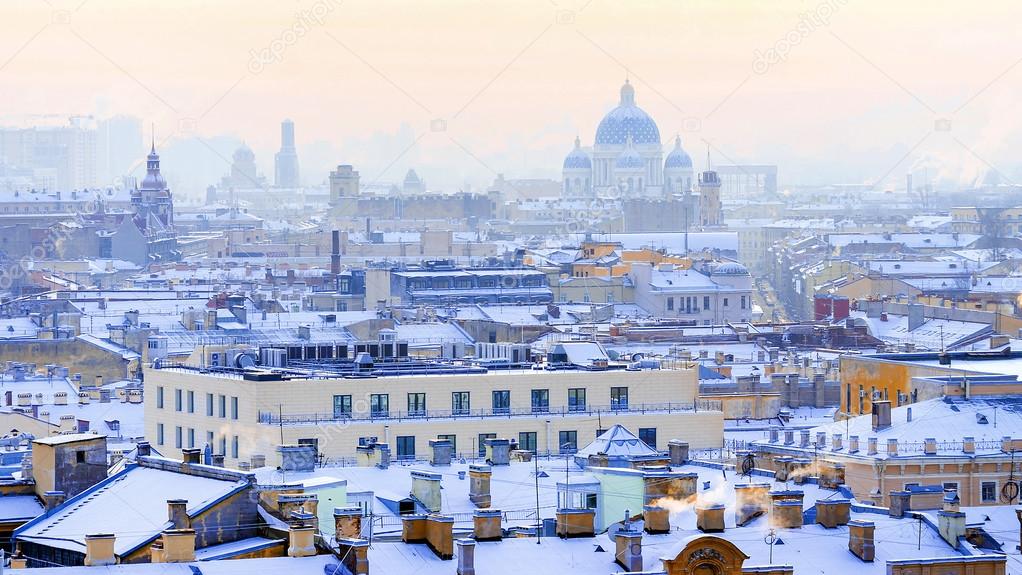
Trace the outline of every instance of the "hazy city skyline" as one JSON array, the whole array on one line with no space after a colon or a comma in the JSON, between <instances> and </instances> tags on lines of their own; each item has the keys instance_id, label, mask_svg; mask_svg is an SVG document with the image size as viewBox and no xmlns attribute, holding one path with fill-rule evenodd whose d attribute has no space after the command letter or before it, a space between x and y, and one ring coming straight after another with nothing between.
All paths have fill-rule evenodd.
<instances>
[{"instance_id":1,"label":"hazy city skyline","mask_svg":"<svg viewBox=\"0 0 1022 575\"><path fill-rule=\"evenodd\" d=\"M73 114L135 115L168 149L182 143L210 154L210 172L227 173L230 147L210 141L245 142L254 149L260 170L272 178L281 120L294 119L304 183L322 182L333 164L359 165L367 181L399 181L410 166L439 190L486 186L496 175L555 178L575 136L590 142L598 120L617 102L617 89L627 76L636 87L637 102L658 122L666 151L677 133L701 170L708 147L717 163L769 163L781 166L781 184L875 183L901 187L906 171L926 166L935 183L967 185L992 170L1008 181L1019 180L1019 167L1008 151L1022 143L1022 115L1012 95L1022 82L1010 44L1015 13L1011 3L991 3L982 15L954 5L855 3L839 0L733 7L707 2L683 3L530 2L511 5L456 3L382 5L330 0L260 3L137 2L127 6L99 0L5 3L0 13L23 24L0 40L0 78L5 104L0 125L26 125ZM246 27L231 25L243 10ZM201 192L192 181L181 193Z\"/></svg>"}]
</instances>

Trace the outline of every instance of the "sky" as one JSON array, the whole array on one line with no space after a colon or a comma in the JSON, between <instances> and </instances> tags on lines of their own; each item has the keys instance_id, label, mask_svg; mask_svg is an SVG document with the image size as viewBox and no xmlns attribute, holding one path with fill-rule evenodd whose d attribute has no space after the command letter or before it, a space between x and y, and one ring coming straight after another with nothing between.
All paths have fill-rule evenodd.
<instances>
[{"instance_id":1,"label":"sky","mask_svg":"<svg viewBox=\"0 0 1022 575\"><path fill-rule=\"evenodd\" d=\"M226 173L230 150L202 142L245 142L255 151L260 168L271 178L281 119L293 118L305 183L322 182L334 164L353 163L367 182L399 181L413 167L432 189L482 189L500 173L510 178L556 177L576 135L590 144L600 117L617 104L619 87L627 77L635 87L637 103L657 121L666 150L678 134L700 170L709 162L778 164L782 186L862 182L900 188L909 170L943 186L966 185L994 173L1009 182L1022 181L1014 151L1022 144L1022 112L1017 96L1022 83L1017 26L1022 10L1017 2L750 1L562 0L482 1L242 0L3 0L0 9L0 125L25 125L70 115L133 115L154 126L160 146L184 145L208 152L206 172Z\"/></svg>"}]
</instances>

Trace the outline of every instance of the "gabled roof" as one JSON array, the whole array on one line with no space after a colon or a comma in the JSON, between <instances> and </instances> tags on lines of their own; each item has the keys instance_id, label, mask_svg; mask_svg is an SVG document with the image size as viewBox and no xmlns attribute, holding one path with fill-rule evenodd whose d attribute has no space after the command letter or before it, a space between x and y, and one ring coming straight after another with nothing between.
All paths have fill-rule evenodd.
<instances>
[{"instance_id":1,"label":"gabled roof","mask_svg":"<svg viewBox=\"0 0 1022 575\"><path fill-rule=\"evenodd\" d=\"M576 457L582 458L599 453L605 454L611 457L630 457L658 455L657 451L649 446L621 425L616 424L599 436L594 441L577 452Z\"/></svg>"}]
</instances>

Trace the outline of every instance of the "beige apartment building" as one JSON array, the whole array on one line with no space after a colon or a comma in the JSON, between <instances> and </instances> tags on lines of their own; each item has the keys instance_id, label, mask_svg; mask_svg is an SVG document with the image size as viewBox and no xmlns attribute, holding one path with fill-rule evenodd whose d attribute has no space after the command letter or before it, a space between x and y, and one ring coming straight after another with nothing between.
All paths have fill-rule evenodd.
<instances>
[{"instance_id":1,"label":"beige apartment building","mask_svg":"<svg viewBox=\"0 0 1022 575\"><path fill-rule=\"evenodd\" d=\"M692 449L718 447L723 441L723 416L719 401L699 400L696 369L577 371L528 370L349 377L308 373L255 371L215 372L185 366L145 369L145 429L155 448L166 457L181 458L183 448L210 446L213 454L224 454L228 467L257 455L265 455L269 464L279 459L275 448L281 444L313 444L327 462L353 458L360 442L388 443L393 459L428 457L430 440L449 439L458 457L477 457L486 438L504 438L517 442L519 448L544 453L570 451L590 443L600 432L620 423L656 449L666 450L669 439L687 440Z\"/></svg>"}]
</instances>

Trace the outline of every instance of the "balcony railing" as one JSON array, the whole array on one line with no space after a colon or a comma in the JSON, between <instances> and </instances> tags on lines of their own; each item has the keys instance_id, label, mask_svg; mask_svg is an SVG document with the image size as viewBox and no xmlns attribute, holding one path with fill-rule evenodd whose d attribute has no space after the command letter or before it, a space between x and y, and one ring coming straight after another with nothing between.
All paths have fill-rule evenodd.
<instances>
[{"instance_id":1,"label":"balcony railing","mask_svg":"<svg viewBox=\"0 0 1022 575\"><path fill-rule=\"evenodd\" d=\"M274 425L314 425L335 423L342 424L364 422L413 420L531 417L558 415L563 416L589 416L627 414L721 411L721 402L717 400L699 400L695 402L683 403L670 402L664 403L633 403L620 407L591 405L583 406L564 406L548 408L540 412L531 407L518 407L491 409L449 410L431 410L372 412L345 414L319 413L279 414L274 411L259 412L258 423Z\"/></svg>"}]
</instances>

